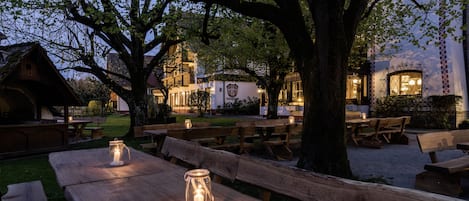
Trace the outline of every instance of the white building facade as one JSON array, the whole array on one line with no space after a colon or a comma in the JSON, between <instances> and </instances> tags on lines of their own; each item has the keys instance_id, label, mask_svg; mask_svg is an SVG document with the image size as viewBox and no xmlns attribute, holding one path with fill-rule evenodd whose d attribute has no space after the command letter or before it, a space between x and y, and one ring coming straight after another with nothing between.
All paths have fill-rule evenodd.
<instances>
[{"instance_id":1,"label":"white building facade","mask_svg":"<svg viewBox=\"0 0 469 201\"><path fill-rule=\"evenodd\" d=\"M376 100L388 96L405 96L414 95L423 97L454 95L462 98L456 107L456 123L466 119L469 107L467 74L469 65L468 58L467 34L459 28L467 21L464 13L461 18L452 21L451 28L455 28L455 36L460 37L466 34L466 39L462 41L455 40L453 36L447 34L445 29L440 29L438 35L435 35L436 43L424 46L426 48L418 47L409 42L405 41L396 44L400 49L392 49L380 52L375 48L371 48L368 52L368 56L371 63L370 72L371 79L368 80L369 87L368 90L370 95L371 111L376 104ZM430 19L436 22L445 20L435 15L429 15ZM429 38L421 36L421 45ZM415 35L422 34L416 31Z\"/></svg>"}]
</instances>

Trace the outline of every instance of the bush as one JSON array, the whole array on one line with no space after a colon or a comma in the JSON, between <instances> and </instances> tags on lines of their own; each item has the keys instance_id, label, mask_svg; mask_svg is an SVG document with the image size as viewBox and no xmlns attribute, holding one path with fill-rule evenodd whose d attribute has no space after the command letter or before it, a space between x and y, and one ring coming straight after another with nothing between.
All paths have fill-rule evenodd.
<instances>
[{"instance_id":1,"label":"bush","mask_svg":"<svg viewBox=\"0 0 469 201\"><path fill-rule=\"evenodd\" d=\"M406 116L412 116L411 121L411 126L426 128L455 128L456 107L461 99L461 96L449 95L445 95L443 96L430 96L427 98L423 98L420 96L389 96L377 100L374 109L374 116L379 117Z\"/></svg>"},{"instance_id":2,"label":"bush","mask_svg":"<svg viewBox=\"0 0 469 201\"><path fill-rule=\"evenodd\" d=\"M88 115L92 116L96 116L101 114L101 110L102 104L101 106L101 101L93 100L91 102L90 100L88 104L87 111Z\"/></svg>"},{"instance_id":3,"label":"bush","mask_svg":"<svg viewBox=\"0 0 469 201\"><path fill-rule=\"evenodd\" d=\"M247 99L240 100L235 98L234 102L228 103L227 102L224 106L223 113L228 114L236 114L251 115L255 115L259 113L259 105L260 103L258 98L256 97L247 97Z\"/></svg>"},{"instance_id":4,"label":"bush","mask_svg":"<svg viewBox=\"0 0 469 201\"><path fill-rule=\"evenodd\" d=\"M423 104L423 100L421 96L388 96L376 100L376 104L374 109L375 111L375 116L380 117L394 117L399 116L410 115L415 112L420 110Z\"/></svg>"}]
</instances>

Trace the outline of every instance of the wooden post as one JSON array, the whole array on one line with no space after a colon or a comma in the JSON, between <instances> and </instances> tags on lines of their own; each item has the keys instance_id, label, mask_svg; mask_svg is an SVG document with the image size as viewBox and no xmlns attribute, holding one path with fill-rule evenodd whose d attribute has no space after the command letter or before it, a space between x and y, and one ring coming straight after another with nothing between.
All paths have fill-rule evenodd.
<instances>
[{"instance_id":1,"label":"wooden post","mask_svg":"<svg viewBox=\"0 0 469 201\"><path fill-rule=\"evenodd\" d=\"M68 119L69 113L68 109L68 105L65 105L64 108L64 121L65 123L69 123Z\"/></svg>"}]
</instances>

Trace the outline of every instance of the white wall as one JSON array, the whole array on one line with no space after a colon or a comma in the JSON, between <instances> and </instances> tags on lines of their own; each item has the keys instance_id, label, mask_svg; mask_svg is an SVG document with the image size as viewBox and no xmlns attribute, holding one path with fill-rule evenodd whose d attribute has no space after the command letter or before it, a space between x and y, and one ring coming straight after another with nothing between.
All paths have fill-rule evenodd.
<instances>
[{"instance_id":1,"label":"white wall","mask_svg":"<svg viewBox=\"0 0 469 201\"><path fill-rule=\"evenodd\" d=\"M119 96L117 99L117 106L116 110L119 112L128 112L129 110L128 104L121 98Z\"/></svg>"},{"instance_id":2,"label":"white wall","mask_svg":"<svg viewBox=\"0 0 469 201\"><path fill-rule=\"evenodd\" d=\"M210 109L223 108L224 104L233 103L236 99L241 100L246 99L249 97L253 98L254 97L258 98L257 87L255 82L248 82L226 81L211 81L208 83L204 83L199 85L200 87L205 88L211 88L210 93L211 106ZM229 86L237 86L236 92L232 92L230 97L228 89Z\"/></svg>"}]
</instances>

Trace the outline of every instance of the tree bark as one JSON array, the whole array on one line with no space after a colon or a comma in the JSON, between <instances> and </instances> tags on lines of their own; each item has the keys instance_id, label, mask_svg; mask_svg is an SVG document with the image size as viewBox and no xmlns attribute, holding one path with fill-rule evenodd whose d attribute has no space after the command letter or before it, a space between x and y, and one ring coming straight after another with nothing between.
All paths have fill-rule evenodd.
<instances>
[{"instance_id":1,"label":"tree bark","mask_svg":"<svg viewBox=\"0 0 469 201\"><path fill-rule=\"evenodd\" d=\"M276 84L268 84L266 88L266 91L268 96L267 117L265 118L270 119L277 119L278 117L278 98L280 91L282 85ZM275 81L271 81L271 83L273 82L277 82Z\"/></svg>"}]
</instances>

